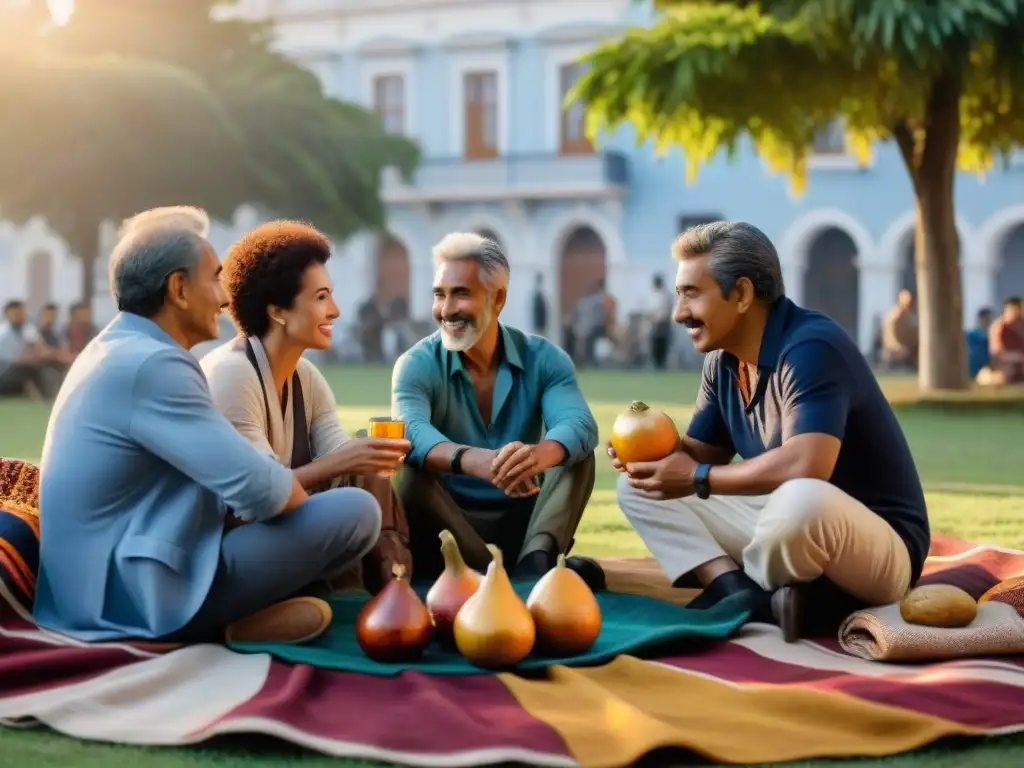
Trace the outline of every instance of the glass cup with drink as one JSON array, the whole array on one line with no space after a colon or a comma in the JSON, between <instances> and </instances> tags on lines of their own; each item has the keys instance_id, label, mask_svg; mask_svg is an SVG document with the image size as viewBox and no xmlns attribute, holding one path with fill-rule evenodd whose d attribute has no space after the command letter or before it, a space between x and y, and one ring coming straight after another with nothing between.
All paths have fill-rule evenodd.
<instances>
[{"instance_id":1,"label":"glass cup with drink","mask_svg":"<svg viewBox=\"0 0 1024 768\"><path fill-rule=\"evenodd\" d=\"M405 439L405 423L401 420L388 417L371 417L369 421L368 437L373 438L398 439L397 440ZM394 475L396 471L388 471L379 474L384 477L390 477Z\"/></svg>"}]
</instances>

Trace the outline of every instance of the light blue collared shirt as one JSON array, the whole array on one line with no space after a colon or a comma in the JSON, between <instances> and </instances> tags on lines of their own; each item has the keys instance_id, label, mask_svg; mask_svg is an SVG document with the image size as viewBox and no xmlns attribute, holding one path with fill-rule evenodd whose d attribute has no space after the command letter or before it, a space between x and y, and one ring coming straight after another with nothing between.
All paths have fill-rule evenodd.
<instances>
[{"instance_id":1,"label":"light blue collared shirt","mask_svg":"<svg viewBox=\"0 0 1024 768\"><path fill-rule=\"evenodd\" d=\"M593 452L599 443L597 423L578 385L574 364L566 353L547 339L501 325L501 358L495 382L491 423L485 424L479 410L474 387L458 353L445 350L438 331L417 343L397 360L392 376L392 415L406 423L406 436L412 446L406 462L411 466L421 466L427 454L439 443L446 442L496 450L511 442L537 443L544 439L558 441L567 450L566 464L574 464ZM458 498L486 501L507 500L503 491L475 477L444 475L447 488Z\"/></svg>"},{"instance_id":2,"label":"light blue collared shirt","mask_svg":"<svg viewBox=\"0 0 1024 768\"><path fill-rule=\"evenodd\" d=\"M40 516L41 526L40 571L33 613L40 625L90 641L124 638L158 638L181 629L196 613L207 596L219 563L226 507L247 520L263 520L281 512L292 490L293 474L270 456L261 455L215 407L198 361L149 319L125 313L117 316L82 352L71 367L53 407L41 461Z\"/></svg>"}]
</instances>

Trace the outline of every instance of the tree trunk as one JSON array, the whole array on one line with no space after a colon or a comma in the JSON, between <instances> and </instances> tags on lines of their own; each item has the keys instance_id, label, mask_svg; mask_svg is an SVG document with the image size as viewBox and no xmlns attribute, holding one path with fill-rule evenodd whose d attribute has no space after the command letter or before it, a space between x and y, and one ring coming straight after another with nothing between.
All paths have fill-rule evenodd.
<instances>
[{"instance_id":1,"label":"tree trunk","mask_svg":"<svg viewBox=\"0 0 1024 768\"><path fill-rule=\"evenodd\" d=\"M918 292L917 300L920 326L919 367L919 386L921 390L946 390L965 389L969 383L966 363L961 276L959 264L959 249L952 196L926 194L918 196L916 208L915 257Z\"/></svg>"},{"instance_id":2,"label":"tree trunk","mask_svg":"<svg viewBox=\"0 0 1024 768\"><path fill-rule=\"evenodd\" d=\"M923 391L965 389L968 385L963 318L963 301L957 229L955 225L954 190L960 131L959 105L961 86L959 74L950 73L936 79L929 99L925 142L920 152L914 180L916 203L915 262L918 290L917 300L920 332L919 361L919 386Z\"/></svg>"}]
</instances>

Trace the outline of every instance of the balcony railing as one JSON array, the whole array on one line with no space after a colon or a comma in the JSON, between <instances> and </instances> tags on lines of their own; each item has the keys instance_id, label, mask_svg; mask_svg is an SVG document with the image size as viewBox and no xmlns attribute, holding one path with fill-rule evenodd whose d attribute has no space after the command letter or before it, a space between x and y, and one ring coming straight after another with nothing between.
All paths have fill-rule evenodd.
<instances>
[{"instance_id":1,"label":"balcony railing","mask_svg":"<svg viewBox=\"0 0 1024 768\"><path fill-rule=\"evenodd\" d=\"M385 201L391 203L476 201L486 199L555 199L569 197L605 198L622 196L628 181L628 158L619 152L601 152L587 155L533 154L514 154L486 160L468 160L464 158L428 158L422 161L411 182L406 183L395 169L387 169L382 179L382 194Z\"/></svg>"}]
</instances>

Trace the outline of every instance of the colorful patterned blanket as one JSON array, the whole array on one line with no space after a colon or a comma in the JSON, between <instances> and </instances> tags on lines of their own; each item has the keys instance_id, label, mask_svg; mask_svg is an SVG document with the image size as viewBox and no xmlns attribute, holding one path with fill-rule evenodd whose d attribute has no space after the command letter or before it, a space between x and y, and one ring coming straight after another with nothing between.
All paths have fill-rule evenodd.
<instances>
[{"instance_id":1,"label":"colorful patterned blanket","mask_svg":"<svg viewBox=\"0 0 1024 768\"><path fill-rule=\"evenodd\" d=\"M285 663L263 654L239 654L217 645L202 645L170 650L133 642L87 645L34 626L29 610L35 539L22 536L37 518L32 507L0 515L0 720L7 724L39 723L80 739L148 745L185 745L227 733L265 733L326 754L426 766L473 766L512 761L545 766L624 767L656 748L679 747L714 761L748 764L826 756L887 755L909 750L951 735L982 736L1024 730L1024 659L1007 655L925 664L877 663L846 653L836 637L787 645L776 628L753 623L730 639L685 654L647 662L627 655L592 668L551 667L545 676L528 678L505 674L442 678L408 670L395 677L366 676ZM1024 553L938 537L933 546L926 579L956 583L977 595L1004 579L1024 573ZM607 561L611 587L679 599L649 560ZM2 500L33 470L0 460L0 507L16 506Z\"/></svg>"}]
</instances>

